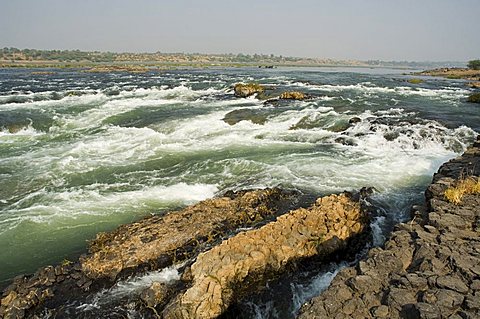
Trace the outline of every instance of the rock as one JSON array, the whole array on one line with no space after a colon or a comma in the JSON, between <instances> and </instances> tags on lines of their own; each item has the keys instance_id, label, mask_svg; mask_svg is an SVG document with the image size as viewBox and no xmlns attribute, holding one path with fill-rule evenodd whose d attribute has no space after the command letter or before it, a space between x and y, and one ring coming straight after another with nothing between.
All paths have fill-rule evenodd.
<instances>
[{"instance_id":1,"label":"rock","mask_svg":"<svg viewBox=\"0 0 480 319\"><path fill-rule=\"evenodd\" d=\"M469 290L469 289L461 279L457 277L451 276L444 276L437 278L436 282L437 286L441 288L445 288L453 290L463 294L466 294Z\"/></svg>"},{"instance_id":2,"label":"rock","mask_svg":"<svg viewBox=\"0 0 480 319\"><path fill-rule=\"evenodd\" d=\"M266 121L268 117L268 113L262 110L250 109L238 109L227 113L222 120L230 125L234 125L241 121L245 120L250 121L255 124L263 125Z\"/></svg>"},{"instance_id":3,"label":"rock","mask_svg":"<svg viewBox=\"0 0 480 319\"><path fill-rule=\"evenodd\" d=\"M254 224L276 215L281 208L290 205L286 202L295 197L292 193L273 188L262 190L225 194L233 196L208 199L188 207L181 211L171 212L163 216L155 216L146 218L138 222L122 226L110 233L100 233L90 246L91 254L81 259L82 270L89 278L94 279L105 277L113 279L123 271L132 270L145 265L149 268L159 269L193 256L206 244L211 244L223 236L239 227L243 227Z\"/></svg>"},{"instance_id":4,"label":"rock","mask_svg":"<svg viewBox=\"0 0 480 319\"><path fill-rule=\"evenodd\" d=\"M474 93L470 95L469 96L467 100L467 102L474 103L480 103L480 93Z\"/></svg>"},{"instance_id":5,"label":"rock","mask_svg":"<svg viewBox=\"0 0 480 319\"><path fill-rule=\"evenodd\" d=\"M425 303L419 302L414 305L415 310L418 314L417 318L424 319L438 319L442 318L441 313L439 308L433 305Z\"/></svg>"},{"instance_id":6,"label":"rock","mask_svg":"<svg viewBox=\"0 0 480 319\"><path fill-rule=\"evenodd\" d=\"M352 117L351 119L350 117L349 124L353 124L358 123L362 121L361 118L357 117Z\"/></svg>"},{"instance_id":7,"label":"rock","mask_svg":"<svg viewBox=\"0 0 480 319\"><path fill-rule=\"evenodd\" d=\"M288 91L282 93L279 98L281 99L294 100L303 100L309 97L305 94L306 93L295 91Z\"/></svg>"},{"instance_id":8,"label":"rock","mask_svg":"<svg viewBox=\"0 0 480 319\"><path fill-rule=\"evenodd\" d=\"M480 81L476 81L468 83L468 86L472 88L475 88L480 89Z\"/></svg>"},{"instance_id":9,"label":"rock","mask_svg":"<svg viewBox=\"0 0 480 319\"><path fill-rule=\"evenodd\" d=\"M425 193L427 206L410 222L396 226L383 248L373 248L357 266L343 269L332 282L330 287L312 300L300 310L299 318L334 318L345 303L354 300L368 300L365 304L374 318L478 318L480 303L478 293L480 289L480 260L478 239L480 235L480 230L477 225L480 218L480 194L476 193L468 194L457 206L445 200L445 191L460 179L465 178L465 171L473 178L480 177L480 137L476 137L478 141L461 156L442 165ZM338 287L351 286L351 293L338 293ZM360 319L369 316L359 315Z\"/></svg>"},{"instance_id":10,"label":"rock","mask_svg":"<svg viewBox=\"0 0 480 319\"><path fill-rule=\"evenodd\" d=\"M265 92L265 88L262 85L254 83L249 83L245 84L243 83L239 83L234 85L234 92L235 96L244 98L253 95L257 93L261 93Z\"/></svg>"},{"instance_id":11,"label":"rock","mask_svg":"<svg viewBox=\"0 0 480 319\"><path fill-rule=\"evenodd\" d=\"M249 292L257 290L269 280L286 271L291 264L315 256L327 256L333 252L346 247L347 241L354 236L359 234L367 229L368 219L365 213L361 210L359 202L353 200L346 194L328 196L317 200L315 204L308 209L298 209L281 216L277 220L258 229L240 233L208 251L199 255L196 261L191 267L193 281L190 287L171 304L167 306L163 314L165 318L215 318L223 313L233 302ZM356 306L352 304L348 306L349 313L355 311Z\"/></svg>"},{"instance_id":12,"label":"rock","mask_svg":"<svg viewBox=\"0 0 480 319\"><path fill-rule=\"evenodd\" d=\"M145 303L149 307L154 307L165 304L170 296L173 289L165 283L158 282L154 282L149 288L143 291L140 297Z\"/></svg>"},{"instance_id":13,"label":"rock","mask_svg":"<svg viewBox=\"0 0 480 319\"><path fill-rule=\"evenodd\" d=\"M385 305L381 305L377 307L374 307L371 311L371 312L374 317L383 318L387 318L389 314L389 307Z\"/></svg>"}]
</instances>

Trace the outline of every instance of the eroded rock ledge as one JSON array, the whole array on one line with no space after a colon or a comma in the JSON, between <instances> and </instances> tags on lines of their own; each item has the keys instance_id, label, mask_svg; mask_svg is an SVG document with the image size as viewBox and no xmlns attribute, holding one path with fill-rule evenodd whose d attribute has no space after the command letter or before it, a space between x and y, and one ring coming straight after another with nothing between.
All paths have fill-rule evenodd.
<instances>
[{"instance_id":1,"label":"eroded rock ledge","mask_svg":"<svg viewBox=\"0 0 480 319\"><path fill-rule=\"evenodd\" d=\"M480 137L477 142L461 156L444 164L434 176L433 181L426 192L426 209L414 211L411 222L398 225L383 248L373 248L364 260L360 261L356 267L345 268L340 272L326 291L302 307L299 319L324 318L441 318L464 319L480 318L480 194L465 195L459 205L452 204L446 200L444 194L446 189L465 176L480 177Z\"/></svg>"},{"instance_id":2,"label":"eroded rock ledge","mask_svg":"<svg viewBox=\"0 0 480 319\"><path fill-rule=\"evenodd\" d=\"M170 212L165 215L148 217L138 222L121 226L115 231L107 233L100 233L90 246L90 252L78 261L42 268L33 275L17 277L1 296L0 318L16 318L33 317L37 313L47 313L64 318L78 318L71 314L63 313L64 305L85 298L99 290L113 285L117 279L133 274L141 274L149 270L160 269L193 257L202 251L220 242L222 238L230 236L236 229L244 227L254 227L270 220L294 207L298 207L299 194L274 188L260 190L228 192L223 196L203 201L179 211Z\"/></svg>"},{"instance_id":3,"label":"eroded rock ledge","mask_svg":"<svg viewBox=\"0 0 480 319\"><path fill-rule=\"evenodd\" d=\"M326 256L345 247L349 239L364 232L368 227L368 217L358 200L352 199L350 194L345 193L338 195L332 195L318 199L314 205L307 209L298 209L281 216L277 220L258 229L240 233L208 251L199 255L191 267L190 283L188 289L167 306L163 313L163 317L168 319L181 318L216 318L228 309L230 305L241 297L264 286L267 281L286 271L291 264L315 256Z\"/></svg>"},{"instance_id":4,"label":"eroded rock ledge","mask_svg":"<svg viewBox=\"0 0 480 319\"><path fill-rule=\"evenodd\" d=\"M104 317L110 308L102 309L97 312L79 312L77 306L88 302L105 288L109 288L129 275L141 275L150 270L155 270L185 262L187 270L183 272L182 279L171 286L158 282L142 293L129 298L129 309L150 317L162 312L165 318L215 318L225 311L233 302L263 287L265 283L294 268L296 264L314 256L326 256L343 248L369 229L369 214L362 204L367 190L357 194L345 193L319 198L310 208L298 208L300 199L298 193L273 188L261 190L229 192L223 196L203 201L179 211L170 212L162 216L152 216L131 224L121 226L113 232L99 234L90 246L90 252L75 262L46 267L29 276L20 276L3 292L0 307L0 317L5 318L81 318ZM368 236L362 236L362 244ZM111 304L112 310L118 304Z\"/></svg>"}]
</instances>

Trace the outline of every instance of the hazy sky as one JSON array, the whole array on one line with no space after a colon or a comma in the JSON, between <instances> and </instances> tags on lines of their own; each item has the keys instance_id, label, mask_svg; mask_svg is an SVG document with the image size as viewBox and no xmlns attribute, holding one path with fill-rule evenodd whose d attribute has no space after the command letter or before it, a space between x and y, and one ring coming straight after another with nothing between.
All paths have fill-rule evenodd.
<instances>
[{"instance_id":1,"label":"hazy sky","mask_svg":"<svg viewBox=\"0 0 480 319\"><path fill-rule=\"evenodd\" d=\"M261 0L86 0L0 0L0 47L9 47L47 49L72 49L109 51L148 52L261 53L281 55L344 59L421 60L441 61L450 60L463 61L480 57L480 0Z\"/></svg>"}]
</instances>

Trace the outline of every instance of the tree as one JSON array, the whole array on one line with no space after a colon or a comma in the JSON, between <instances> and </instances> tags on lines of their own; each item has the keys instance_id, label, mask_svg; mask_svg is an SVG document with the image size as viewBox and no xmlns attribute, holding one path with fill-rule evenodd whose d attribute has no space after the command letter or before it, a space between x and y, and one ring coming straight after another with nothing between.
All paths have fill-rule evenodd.
<instances>
[{"instance_id":1,"label":"tree","mask_svg":"<svg viewBox=\"0 0 480 319\"><path fill-rule=\"evenodd\" d=\"M468 62L468 68L475 70L480 70L480 60L472 60Z\"/></svg>"}]
</instances>

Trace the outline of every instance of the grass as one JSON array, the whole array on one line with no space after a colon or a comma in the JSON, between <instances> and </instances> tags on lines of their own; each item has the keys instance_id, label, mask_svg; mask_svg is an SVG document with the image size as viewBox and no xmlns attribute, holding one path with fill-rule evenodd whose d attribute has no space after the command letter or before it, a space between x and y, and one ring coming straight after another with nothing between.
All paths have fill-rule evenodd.
<instances>
[{"instance_id":1,"label":"grass","mask_svg":"<svg viewBox=\"0 0 480 319\"><path fill-rule=\"evenodd\" d=\"M444 194L445 197L448 201L457 205L461 203L464 195L471 194L480 194L480 178L476 177L466 177L468 178L461 179L453 186L449 187Z\"/></svg>"}]
</instances>

